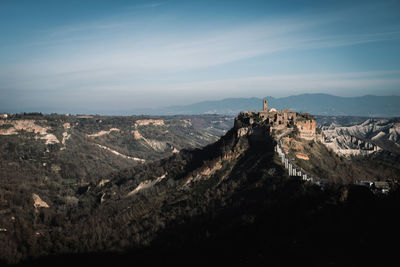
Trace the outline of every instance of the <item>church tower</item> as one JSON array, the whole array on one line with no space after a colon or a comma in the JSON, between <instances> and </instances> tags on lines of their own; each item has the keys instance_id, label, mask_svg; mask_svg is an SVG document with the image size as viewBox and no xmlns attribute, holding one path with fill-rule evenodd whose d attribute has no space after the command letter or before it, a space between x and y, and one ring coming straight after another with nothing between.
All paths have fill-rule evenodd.
<instances>
[{"instance_id":1,"label":"church tower","mask_svg":"<svg viewBox=\"0 0 400 267\"><path fill-rule=\"evenodd\" d=\"M268 108L267 101L265 98L263 101L263 110L264 112L268 112Z\"/></svg>"}]
</instances>

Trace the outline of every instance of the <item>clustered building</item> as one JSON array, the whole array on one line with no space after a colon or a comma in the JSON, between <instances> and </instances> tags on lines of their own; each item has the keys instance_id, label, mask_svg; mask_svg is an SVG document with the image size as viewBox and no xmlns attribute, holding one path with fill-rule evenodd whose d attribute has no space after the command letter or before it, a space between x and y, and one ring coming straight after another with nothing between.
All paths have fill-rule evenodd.
<instances>
[{"instance_id":1,"label":"clustered building","mask_svg":"<svg viewBox=\"0 0 400 267\"><path fill-rule=\"evenodd\" d=\"M316 121L313 116L307 113L300 113L292 111L288 109L284 109L280 111L274 108L268 109L268 105L267 100L263 99L263 110L259 111L245 111L240 113L239 116L242 120L244 119L248 119L248 123L252 124L255 120L259 120L265 122L270 126L270 130L283 130L288 127L296 127L299 133L299 137L304 139L311 140L316 139Z\"/></svg>"}]
</instances>

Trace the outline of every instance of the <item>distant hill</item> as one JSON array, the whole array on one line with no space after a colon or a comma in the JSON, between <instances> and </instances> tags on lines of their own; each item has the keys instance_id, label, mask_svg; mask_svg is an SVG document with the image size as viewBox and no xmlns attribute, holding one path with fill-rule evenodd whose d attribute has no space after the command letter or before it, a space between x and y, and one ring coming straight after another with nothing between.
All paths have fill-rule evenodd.
<instances>
[{"instance_id":1,"label":"distant hill","mask_svg":"<svg viewBox=\"0 0 400 267\"><path fill-rule=\"evenodd\" d=\"M400 96L376 96L370 95L359 97L342 97L325 94L302 94L293 96L279 98L267 97L269 103L269 107L273 107L277 109L288 108L300 112L307 112L316 115L341 115L371 117L389 117L400 116ZM261 109L262 105L262 98L229 98L227 99L212 101L205 101L183 106L174 106L157 109L150 109L132 110L136 114L161 114L165 115L178 114L236 114L241 111L246 110L254 110Z\"/></svg>"},{"instance_id":2,"label":"distant hill","mask_svg":"<svg viewBox=\"0 0 400 267\"><path fill-rule=\"evenodd\" d=\"M400 117L400 96L379 96L369 95L357 97L342 97L325 94L301 94L292 96L277 98L269 96L263 97L268 99L268 107L273 107L280 110L286 108L299 112L303 112L310 113L314 115L331 116L350 116L371 117L383 118L384 117ZM53 107L44 106L38 107L17 107L10 109L5 109L0 106L0 113L40 112L44 114L51 114L55 113L62 114L93 114L119 116L142 115L190 115L211 114L232 115L236 116L240 111L249 110L260 110L262 107L262 98L251 97L253 98L228 98L220 100L206 101L199 102L186 105L159 107L137 108L114 107L105 105L98 107L73 108Z\"/></svg>"}]
</instances>

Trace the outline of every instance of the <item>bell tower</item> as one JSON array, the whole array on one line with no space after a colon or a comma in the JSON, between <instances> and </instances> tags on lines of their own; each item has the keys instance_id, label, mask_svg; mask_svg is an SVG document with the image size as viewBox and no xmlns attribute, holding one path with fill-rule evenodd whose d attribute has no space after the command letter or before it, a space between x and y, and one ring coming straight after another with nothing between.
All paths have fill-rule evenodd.
<instances>
[{"instance_id":1,"label":"bell tower","mask_svg":"<svg viewBox=\"0 0 400 267\"><path fill-rule=\"evenodd\" d=\"M263 101L263 110L264 112L268 112L268 106L267 101L265 98Z\"/></svg>"}]
</instances>

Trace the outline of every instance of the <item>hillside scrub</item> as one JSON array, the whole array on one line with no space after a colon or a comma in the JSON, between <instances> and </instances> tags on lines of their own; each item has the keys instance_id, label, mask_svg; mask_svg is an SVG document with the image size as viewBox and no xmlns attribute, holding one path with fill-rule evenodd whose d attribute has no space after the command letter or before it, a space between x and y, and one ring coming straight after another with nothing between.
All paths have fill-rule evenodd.
<instances>
[{"instance_id":1,"label":"hillside scrub","mask_svg":"<svg viewBox=\"0 0 400 267\"><path fill-rule=\"evenodd\" d=\"M186 149L162 159L120 168L117 164L114 170L86 178L84 182L75 179L81 175L77 166L51 162L39 174L30 177L28 167L18 170L18 164L13 167L15 173L21 172L16 180L2 170L7 179L1 179L0 196L0 227L8 230L0 233L0 258L5 263L19 263L23 265L52 265L61 261L67 264L114 264L133 263L154 265L168 263L183 264L192 263L201 265L213 263L243 265L291 265L295 263L306 263L310 266L355 264L357 260L365 261L362 252L367 248L390 250L389 244L400 236L396 226L400 222L395 214L399 207L399 191L395 188L386 196L374 195L366 188L335 183L326 185L323 190L318 186L287 175L274 152L275 141L269 134L269 127L257 123L251 126L242 125L233 128L217 141L202 148ZM308 141L300 146L303 153L309 154L310 162L321 156L332 157L329 151L323 150L320 144ZM25 151L28 160L36 151L9 142L2 147L11 151ZM389 229L391 235L371 235L371 229ZM47 206L34 206L33 194L38 195ZM102 161L107 162L106 154L98 154L93 162ZM38 157L48 149L57 150L57 146L51 147L42 145ZM326 164L342 164L340 158L335 158ZM40 162L32 162L29 168L38 168ZM97 154L87 155L89 163ZM375 257L368 257L368 261L375 262ZM314 156L309 153L315 150L319 153ZM141 185L142 189L129 194ZM326 173L322 165L319 172ZM25 175L30 178L21 183ZM315 254L310 259L310 250ZM92 174L94 170L84 169ZM68 143L74 144L73 137Z\"/></svg>"}]
</instances>

